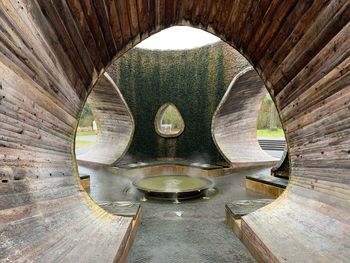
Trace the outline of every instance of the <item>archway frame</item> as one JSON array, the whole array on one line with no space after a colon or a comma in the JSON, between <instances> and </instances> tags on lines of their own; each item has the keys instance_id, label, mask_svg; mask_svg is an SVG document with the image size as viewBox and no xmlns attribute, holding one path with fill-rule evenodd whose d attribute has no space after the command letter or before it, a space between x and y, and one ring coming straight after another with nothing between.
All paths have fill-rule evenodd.
<instances>
[{"instance_id":1,"label":"archway frame","mask_svg":"<svg viewBox=\"0 0 350 263\"><path fill-rule=\"evenodd\" d=\"M213 115L211 128L213 141L222 155L232 167L240 169L244 168L263 167L263 166L270 167L276 165L279 160L269 155L264 151L260 147L257 136L257 127L256 122L261 105L261 100L266 96L267 92L265 87L262 81L252 67L249 67L244 69L235 76L231 82L225 94Z\"/></svg>"},{"instance_id":2,"label":"archway frame","mask_svg":"<svg viewBox=\"0 0 350 263\"><path fill-rule=\"evenodd\" d=\"M95 1L55 1L37 0L28 2L11 0L0 3L4 14L2 21L7 35L3 33L0 57L3 79L1 85L6 91L4 103L10 102L32 114L30 122L43 121L39 128L40 133L50 134L60 140L49 143L49 139L41 146L23 136L14 136L15 147L12 143L10 149L3 147L4 156L1 165L25 168L33 184L36 173L38 178L72 173L72 164L75 171L73 139L78 122L77 118L90 91L99 77L114 58L118 57L145 38L171 25L190 25L213 33L238 50L253 66L263 80L279 111L289 147L291 166L291 181L285 193L273 204L243 218L242 223L243 238L256 250L256 255L266 260L278 261L284 258L298 260L309 258L336 258L340 260L348 258L345 238L337 237L328 226L332 224L333 228L349 233L349 212L348 208L350 192L348 144L350 140L348 102L350 96L349 85L349 60L350 1L226 1ZM274 241L286 233L293 232L292 225L300 230L296 233L311 249L296 258L292 248L287 251ZM18 111L18 115L22 126L30 129L23 119L29 114ZM7 127L6 134L12 135L19 132ZM56 126L48 120L52 115L58 120ZM32 109L25 103L27 99L37 106ZM7 115L16 111L6 104ZM14 124L8 117L3 117L7 125ZM24 151L21 141L30 144ZM18 88L10 83L18 78ZM311 242L322 239L322 245ZM317 227L312 230L313 222L317 222ZM293 243L297 252L300 245ZM53 105L50 110L44 104ZM34 91L30 95L25 90Z\"/></svg>"},{"instance_id":3,"label":"archway frame","mask_svg":"<svg viewBox=\"0 0 350 263\"><path fill-rule=\"evenodd\" d=\"M119 89L106 71L99 79L91 91L87 100L91 108L92 113L97 124L97 135L96 144L90 147L88 151L82 154L77 157L78 162L82 164L95 165L104 165L111 166L116 164L126 153L131 143L133 137L135 124L132 114Z\"/></svg>"},{"instance_id":4,"label":"archway frame","mask_svg":"<svg viewBox=\"0 0 350 263\"><path fill-rule=\"evenodd\" d=\"M158 110L154 119L154 129L159 136L165 138L175 138L179 136L185 131L186 125L180 111L178 109L175 104L171 103L172 102L168 102L164 104L158 109ZM165 112L169 106L174 107L175 111L176 110L180 117L183 124L181 128L177 133L173 134L168 134L170 135L161 132L160 130L160 126L162 119L163 116Z\"/></svg>"}]
</instances>

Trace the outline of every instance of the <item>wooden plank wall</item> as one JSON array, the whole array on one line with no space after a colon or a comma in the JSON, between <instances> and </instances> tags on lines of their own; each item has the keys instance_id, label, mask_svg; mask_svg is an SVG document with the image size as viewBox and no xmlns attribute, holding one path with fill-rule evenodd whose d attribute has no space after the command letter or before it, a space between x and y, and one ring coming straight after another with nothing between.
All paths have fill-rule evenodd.
<instances>
[{"instance_id":1,"label":"wooden plank wall","mask_svg":"<svg viewBox=\"0 0 350 263\"><path fill-rule=\"evenodd\" d=\"M266 96L267 92L265 87L261 79L252 67L245 69L236 75L230 84L223 98L217 108L213 116L212 125L212 133L213 139L219 150L228 162L234 168L246 168L260 166L272 166L278 162L278 159L272 157L262 150L258 142L257 135L257 119L262 100Z\"/></svg>"},{"instance_id":2,"label":"wooden plank wall","mask_svg":"<svg viewBox=\"0 0 350 263\"><path fill-rule=\"evenodd\" d=\"M123 97L118 88L108 74L104 73L99 79L94 88L91 92L87 100L90 106L98 128L97 143L90 148L88 152L77 156L78 163L96 164L101 165L112 165L114 164L123 157L129 146L134 132L134 123L132 115Z\"/></svg>"},{"instance_id":3,"label":"wooden plank wall","mask_svg":"<svg viewBox=\"0 0 350 263\"><path fill-rule=\"evenodd\" d=\"M106 261L111 261L117 253L116 249L101 245L113 243L115 235L117 226L101 219L104 215L90 212L97 207L82 193L72 175L75 170L72 145L78 117L87 95L106 66L140 40L164 28L177 24L190 24L215 34L240 51L258 72L275 101L281 117L289 147L291 163L291 181L287 190L276 202L242 219L242 234L244 239L250 242L260 257L267 261L345 261L349 259L350 229L350 172L350 114L349 110L350 90L349 79L350 55L350 0L291 1L275 0L257 1L253 0L215 1L185 0L181 1L125 0L8 0L0 2L0 89L1 95L0 110L1 170L11 179L6 186L2 184L0 192L1 258L32 260L54 258L64 261L64 257L73 256L83 262L96 261L93 255L104 255ZM66 229L69 234L63 243L70 252L53 253L51 243L60 239L58 229ZM76 242L79 238L90 241L83 248ZM99 232L99 240L88 238L89 233ZM14 173L19 173L21 180L13 181ZM55 213L49 213L49 203L53 206ZM50 228L50 219L57 227Z\"/></svg>"},{"instance_id":4,"label":"wooden plank wall","mask_svg":"<svg viewBox=\"0 0 350 263\"><path fill-rule=\"evenodd\" d=\"M0 262L85 262L112 261L116 255L122 255L124 246L131 230L132 219L112 216L93 203L78 183L74 175L76 169L72 152L77 119L90 85L81 76L92 78L81 65L80 61L73 54L79 49L72 50L73 44L68 48L61 46L61 41L46 19L43 12L35 1L0 1L0 91L1 95L0 108L0 175L1 179L0 184ZM106 242L114 244L109 250ZM105 253L96 253L97 249Z\"/></svg>"}]
</instances>

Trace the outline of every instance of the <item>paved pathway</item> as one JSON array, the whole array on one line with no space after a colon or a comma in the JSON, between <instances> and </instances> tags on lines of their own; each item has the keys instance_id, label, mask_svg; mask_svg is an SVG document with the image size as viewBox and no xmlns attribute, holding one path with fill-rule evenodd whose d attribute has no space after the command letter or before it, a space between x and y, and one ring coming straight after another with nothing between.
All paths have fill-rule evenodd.
<instances>
[{"instance_id":1,"label":"paved pathway","mask_svg":"<svg viewBox=\"0 0 350 263\"><path fill-rule=\"evenodd\" d=\"M211 263L216 262L220 263L233 262L255 262L244 246L227 227L224 221L224 206L226 202L243 199L254 199L271 197L246 190L244 186L244 179L246 175L254 173L269 173L268 169L261 170L249 171L213 178L218 192L208 200L189 201L179 204L165 202L142 202L142 222L140 226L128 258L128 263L198 263ZM81 172L91 175L91 197L98 201L127 201L138 201L135 194L137 190L133 188L130 179L104 170L93 170L80 167Z\"/></svg>"}]
</instances>

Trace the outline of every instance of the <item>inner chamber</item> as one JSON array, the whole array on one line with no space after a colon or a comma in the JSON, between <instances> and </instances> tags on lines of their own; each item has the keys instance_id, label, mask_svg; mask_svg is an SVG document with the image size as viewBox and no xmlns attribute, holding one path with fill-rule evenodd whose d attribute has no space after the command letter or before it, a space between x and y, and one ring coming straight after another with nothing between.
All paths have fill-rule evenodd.
<instances>
[{"instance_id":1,"label":"inner chamber","mask_svg":"<svg viewBox=\"0 0 350 263\"><path fill-rule=\"evenodd\" d=\"M122 175L122 170L102 169L100 163L114 161L116 156L124 158L120 153L109 159L110 153L93 164L99 168L86 171L83 180L91 179L90 196L95 200L114 201L112 206L100 204L108 213L92 202L76 181L76 165L72 146L78 115L88 94L113 57L118 57L135 44L164 28L177 24L190 24L211 32L239 50L252 64L264 81L281 115L290 150L279 167L274 168L272 174L282 174L290 159L291 175L290 183L284 194L270 205L240 218L235 218L232 214L237 204L227 203L234 199L264 198L243 188L244 179L248 188L247 171L229 176L215 176L216 195L210 198L177 204L143 202L144 221L129 260L133 262L152 260L157 262L180 261L194 261L192 255L202 262L214 259L223 262L238 258L238 250L245 254L238 261L249 261L249 255L236 239L231 239L217 221L225 203L227 216L233 229L258 260L268 262L291 261L301 262L307 260L345 262L349 257L349 211L348 207L349 193L348 165L349 155L348 103L349 97L349 1L248 1L247 6L241 1L43 1L1 1L3 29L0 54L1 134L1 245L0 258L6 261L26 261L49 262L53 260L91 262L123 261L133 235L138 216L132 219L122 216L113 216L116 200L120 200L120 207L128 207L135 190L129 184L141 175L154 174L154 165L133 170L135 174ZM129 116L125 121L126 130L118 134L137 133L132 127L135 122ZM170 147L168 152L162 153L162 157L177 156L177 147ZM154 233L169 233L173 234L150 240ZM249 187L259 187L259 181L250 178ZM152 246L143 249L145 235ZM232 107L227 113L233 118L238 115ZM118 149L132 148L130 140ZM236 160L222 157L224 165ZM203 149L197 151L208 161L212 155L204 156ZM137 160L130 163L137 166L142 162ZM200 167L198 174L208 172ZM195 75L204 77L198 69ZM193 163L204 163L197 158ZM112 144L106 141L105 147Z\"/></svg>"},{"instance_id":2,"label":"inner chamber","mask_svg":"<svg viewBox=\"0 0 350 263\"><path fill-rule=\"evenodd\" d=\"M99 166L112 168L114 173L124 176L131 182L128 192L134 194L131 199L145 201L151 199L177 202L195 198L208 199L216 192L214 176L226 176L242 170L261 169L265 172L252 172L254 179L264 182L275 178L270 176L269 169L278 170L286 157L286 144L283 131L276 108L259 76L250 66L249 62L230 46L216 39L214 43L195 48L178 50L161 50L136 47L114 61L99 80L87 100L81 118L76 140L76 156L81 169ZM205 186L196 188L196 180L208 182ZM288 181L288 169L285 169L284 178L284 188ZM260 191L258 187L248 186L251 190ZM90 178L85 173L81 172L81 178ZM174 183L171 188L163 185ZM187 185L187 189L182 189L181 185Z\"/></svg>"}]
</instances>

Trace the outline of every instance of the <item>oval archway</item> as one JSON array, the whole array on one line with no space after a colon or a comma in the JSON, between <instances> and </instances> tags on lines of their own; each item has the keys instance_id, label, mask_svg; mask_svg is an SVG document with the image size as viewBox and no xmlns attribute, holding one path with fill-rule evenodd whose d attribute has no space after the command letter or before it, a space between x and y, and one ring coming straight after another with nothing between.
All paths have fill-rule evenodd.
<instances>
[{"instance_id":1,"label":"oval archway","mask_svg":"<svg viewBox=\"0 0 350 263\"><path fill-rule=\"evenodd\" d=\"M121 159L127 150L131 142L134 130L134 121L131 113L120 91L108 74L104 73L99 79L94 88L87 99L88 101L97 124L98 131L97 138L97 143L90 148L87 152L77 156L78 163L103 165L107 165L111 166Z\"/></svg>"},{"instance_id":2,"label":"oval archway","mask_svg":"<svg viewBox=\"0 0 350 263\"><path fill-rule=\"evenodd\" d=\"M264 81L279 110L290 150L291 178L287 191L274 203L243 218L242 223L243 240L249 244L259 258L266 261L303 261L311 259L315 261L347 261L349 257L349 196L349 151L350 131L348 126L349 112L349 59L350 1L202 1L95 1L52 1L36 0L28 2L11 0L1 2L3 32L0 50L1 96L1 166L21 167L25 172L25 178L19 182L10 181L1 187L1 257L12 261L25 259L49 261L55 248L62 245L71 252L61 255L62 259L94 261L98 251L104 251L103 260L110 261L123 256L117 248L123 243L117 234L126 232L132 221L123 218L113 217L99 209L87 196L81 193L73 175L77 172L72 149L79 113L88 94L108 64L142 39L172 25L190 24L213 33L238 49L252 64ZM93 245L93 249L80 253L78 240L86 239ZM88 238L80 236L90 228L99 232L99 238ZM87 226L85 218L93 218ZM61 233L63 225L68 235ZM106 240L115 247L104 245Z\"/></svg>"},{"instance_id":3,"label":"oval archway","mask_svg":"<svg viewBox=\"0 0 350 263\"><path fill-rule=\"evenodd\" d=\"M159 136L167 138L173 138L181 135L185 129L185 124L180 112L176 106L172 103L166 103L160 107L155 117L154 124L155 131L156 131Z\"/></svg>"},{"instance_id":4,"label":"oval archway","mask_svg":"<svg viewBox=\"0 0 350 263\"><path fill-rule=\"evenodd\" d=\"M246 68L235 76L228 88L213 117L212 124L212 133L213 139L221 153L231 165L232 167L237 168L257 167L266 166L266 167L275 165L279 160L269 155L261 149L257 137L257 129L256 122L260 106L260 102L267 92L261 79L255 71L251 68Z\"/></svg>"}]
</instances>

